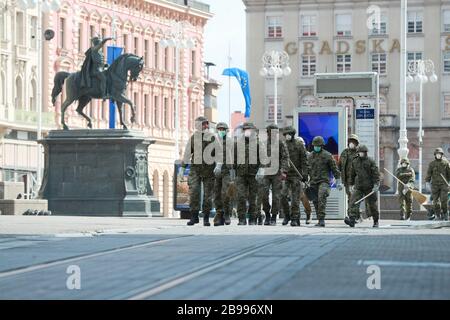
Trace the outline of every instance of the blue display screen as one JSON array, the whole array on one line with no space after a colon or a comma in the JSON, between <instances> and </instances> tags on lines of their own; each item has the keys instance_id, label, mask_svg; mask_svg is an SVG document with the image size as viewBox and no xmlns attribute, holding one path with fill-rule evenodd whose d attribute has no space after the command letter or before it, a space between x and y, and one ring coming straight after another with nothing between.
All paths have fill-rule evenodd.
<instances>
[{"instance_id":1,"label":"blue display screen","mask_svg":"<svg viewBox=\"0 0 450 320\"><path fill-rule=\"evenodd\" d=\"M335 113L298 113L298 122L299 134L304 140L308 151L313 151L312 141L315 136L322 136L325 141L325 150L326 150L335 156L339 156L339 116L337 112Z\"/></svg>"}]
</instances>

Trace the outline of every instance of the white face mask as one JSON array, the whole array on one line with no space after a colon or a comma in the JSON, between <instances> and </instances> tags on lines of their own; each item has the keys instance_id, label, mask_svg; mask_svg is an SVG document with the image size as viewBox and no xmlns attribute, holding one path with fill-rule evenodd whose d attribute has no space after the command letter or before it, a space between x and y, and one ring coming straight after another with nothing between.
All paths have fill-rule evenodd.
<instances>
[{"instance_id":1,"label":"white face mask","mask_svg":"<svg viewBox=\"0 0 450 320\"><path fill-rule=\"evenodd\" d=\"M403 168L407 168L408 166L408 164L404 163L402 165Z\"/></svg>"},{"instance_id":2,"label":"white face mask","mask_svg":"<svg viewBox=\"0 0 450 320\"><path fill-rule=\"evenodd\" d=\"M440 160L441 158L442 160L442 154L438 153L437 155L436 153L436 159Z\"/></svg>"},{"instance_id":3,"label":"white face mask","mask_svg":"<svg viewBox=\"0 0 450 320\"><path fill-rule=\"evenodd\" d=\"M245 130L244 132L244 136L248 138L249 137L250 137L252 133L251 130Z\"/></svg>"},{"instance_id":4,"label":"white face mask","mask_svg":"<svg viewBox=\"0 0 450 320\"><path fill-rule=\"evenodd\" d=\"M286 135L286 140L290 141L291 139L292 141L292 136L290 135Z\"/></svg>"},{"instance_id":5,"label":"white face mask","mask_svg":"<svg viewBox=\"0 0 450 320\"><path fill-rule=\"evenodd\" d=\"M359 155L359 157L363 158L367 155L363 152L360 152Z\"/></svg>"},{"instance_id":6,"label":"white face mask","mask_svg":"<svg viewBox=\"0 0 450 320\"><path fill-rule=\"evenodd\" d=\"M351 149L355 149L356 145L353 143L349 143L349 148Z\"/></svg>"}]
</instances>

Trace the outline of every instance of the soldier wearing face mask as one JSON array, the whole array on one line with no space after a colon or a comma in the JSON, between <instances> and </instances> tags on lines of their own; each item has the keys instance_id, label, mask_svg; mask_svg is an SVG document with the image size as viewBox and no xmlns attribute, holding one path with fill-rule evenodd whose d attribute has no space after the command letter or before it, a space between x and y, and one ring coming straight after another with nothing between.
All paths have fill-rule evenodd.
<instances>
[{"instance_id":1,"label":"soldier wearing face mask","mask_svg":"<svg viewBox=\"0 0 450 320\"><path fill-rule=\"evenodd\" d=\"M358 156L353 161L350 169L349 182L352 193L350 204L350 216L345 218L344 222L351 227L354 227L359 213L359 205L358 201L367 195L372 194L365 200L367 204L366 207L369 211L369 215L373 217L373 227L376 228L380 225L378 224L379 216L378 207L377 203L378 199L377 193L380 185L380 176L378 168L374 160L367 155L369 149L365 146L361 144L358 148Z\"/></svg>"},{"instance_id":2,"label":"soldier wearing face mask","mask_svg":"<svg viewBox=\"0 0 450 320\"><path fill-rule=\"evenodd\" d=\"M351 164L354 159L358 156L357 149L359 145L359 137L355 134L351 134L348 139L348 147L341 154L339 160L338 167L341 173L342 181L343 185L344 185L348 203L348 215L350 215L350 200L351 196L349 180L350 170ZM357 218L357 220L360 219L360 213Z\"/></svg>"},{"instance_id":3,"label":"soldier wearing face mask","mask_svg":"<svg viewBox=\"0 0 450 320\"><path fill-rule=\"evenodd\" d=\"M412 213L412 201L413 201L411 189L415 188L414 187L415 177L415 173L414 169L410 167L410 163L408 159L405 158L401 160L400 165L396 172L396 177L408 186L410 188L404 187L402 183L398 183L398 192L400 207L400 220L406 220L404 219L410 220Z\"/></svg>"},{"instance_id":4,"label":"soldier wearing face mask","mask_svg":"<svg viewBox=\"0 0 450 320\"><path fill-rule=\"evenodd\" d=\"M448 209L448 197L449 187L448 183L450 180L450 164L448 160L444 157L444 153L442 148L437 148L434 153L435 159L429 165L426 178L427 188L431 190L433 202L434 209L434 213L442 220L448 220L449 216Z\"/></svg>"},{"instance_id":5,"label":"soldier wearing face mask","mask_svg":"<svg viewBox=\"0 0 450 320\"><path fill-rule=\"evenodd\" d=\"M306 216L306 220L305 222L308 226L311 222L311 216L312 210L311 205L308 198L305 193L306 192L302 192L301 195L300 199L302 203L305 210ZM298 137L299 141L301 142L304 147L306 154L306 158L308 159L310 152L307 151L304 139L302 137Z\"/></svg>"},{"instance_id":6,"label":"soldier wearing face mask","mask_svg":"<svg viewBox=\"0 0 450 320\"><path fill-rule=\"evenodd\" d=\"M308 167L305 147L301 141L295 137L296 131L292 126L287 126L283 131L291 162L287 174L287 178L281 196L281 203L285 216L284 220L282 224L286 226L291 219L291 226L300 226L300 196L303 191L301 182L306 182L308 177ZM297 169L304 179L301 180L296 171ZM297 167L293 169L292 164ZM290 205L288 199L290 196Z\"/></svg>"}]
</instances>

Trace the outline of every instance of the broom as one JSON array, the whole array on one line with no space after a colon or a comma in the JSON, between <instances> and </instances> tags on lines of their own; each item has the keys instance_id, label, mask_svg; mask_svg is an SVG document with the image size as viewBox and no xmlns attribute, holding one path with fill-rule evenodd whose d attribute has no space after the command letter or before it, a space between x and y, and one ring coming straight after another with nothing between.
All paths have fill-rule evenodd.
<instances>
[{"instance_id":1,"label":"broom","mask_svg":"<svg viewBox=\"0 0 450 320\"><path fill-rule=\"evenodd\" d=\"M416 201L422 205L423 204L426 202L427 202L427 197L423 194L411 188L404 183L388 170L385 167L384 170L390 174L393 177L400 183L411 191L413 197Z\"/></svg>"}]
</instances>

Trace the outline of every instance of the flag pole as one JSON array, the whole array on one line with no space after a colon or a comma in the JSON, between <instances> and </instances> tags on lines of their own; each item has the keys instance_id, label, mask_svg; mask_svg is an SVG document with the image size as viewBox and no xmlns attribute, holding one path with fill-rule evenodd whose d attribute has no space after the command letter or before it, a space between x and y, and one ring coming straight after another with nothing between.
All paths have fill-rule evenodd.
<instances>
[{"instance_id":1,"label":"flag pole","mask_svg":"<svg viewBox=\"0 0 450 320\"><path fill-rule=\"evenodd\" d=\"M231 126L231 77L229 77L228 86L228 104L229 122L229 126ZM232 58L231 57L231 43L229 40L228 49L228 68L231 68L231 62Z\"/></svg>"}]
</instances>

